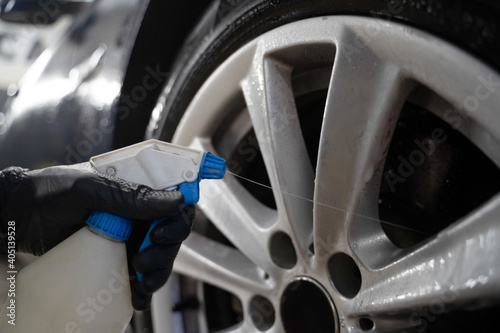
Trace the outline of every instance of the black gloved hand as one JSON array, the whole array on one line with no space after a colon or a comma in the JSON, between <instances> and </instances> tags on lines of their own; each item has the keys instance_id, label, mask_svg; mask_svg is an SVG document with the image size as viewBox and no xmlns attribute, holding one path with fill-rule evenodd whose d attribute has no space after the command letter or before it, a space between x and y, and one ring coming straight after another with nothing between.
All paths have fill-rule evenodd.
<instances>
[{"instance_id":1,"label":"black gloved hand","mask_svg":"<svg viewBox=\"0 0 500 333\"><path fill-rule=\"evenodd\" d=\"M18 251L41 255L61 242L85 225L86 218L94 211L102 211L132 219L152 220L177 214L183 205L183 194L176 191L169 192L153 190L149 187L99 175L94 172L87 162L70 166L60 166L31 171L16 167L7 169L0 173L0 227L4 235L7 221L16 221L16 243ZM145 262L141 268L145 272L151 272L157 269L155 260L163 256L173 261L179 245L187 236L191 227L189 221L189 229L178 235L172 234L172 247L166 246L157 241L157 237L151 237L152 243L151 250L140 254L141 261ZM161 273L145 275L141 284L131 283L135 297L150 298L150 293L160 287L167 279L168 275L158 278ZM163 234L164 228L169 229L169 219L157 226L153 235ZM5 252L6 247L4 240L0 238L0 251ZM165 270L167 266L171 267L172 263L164 261L163 274L171 274ZM148 259L152 269L148 268Z\"/></svg>"},{"instance_id":2,"label":"black gloved hand","mask_svg":"<svg viewBox=\"0 0 500 333\"><path fill-rule=\"evenodd\" d=\"M143 227L147 224L141 224L142 232L135 232L132 234L128 244L129 257L133 258L129 266L129 270L135 270L131 273L134 277L137 271L143 275L142 280L134 279L131 280L132 292L132 303L135 309L140 310L146 309L150 303L152 294L165 284L172 271L173 263L181 245L182 241L186 239L190 233L192 227L195 214L195 210L194 206L187 206L179 213L166 219L157 225L152 231L150 235L151 246L138 253L138 249L142 243L145 234L150 229Z\"/></svg>"}]
</instances>

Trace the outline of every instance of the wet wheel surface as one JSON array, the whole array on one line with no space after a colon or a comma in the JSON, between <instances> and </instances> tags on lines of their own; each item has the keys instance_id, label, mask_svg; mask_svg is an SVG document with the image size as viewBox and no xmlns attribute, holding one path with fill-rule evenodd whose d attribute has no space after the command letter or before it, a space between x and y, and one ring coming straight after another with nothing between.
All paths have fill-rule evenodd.
<instances>
[{"instance_id":1,"label":"wet wheel surface","mask_svg":"<svg viewBox=\"0 0 500 333\"><path fill-rule=\"evenodd\" d=\"M153 304L157 332L164 331L167 324L158 317L172 310L165 297L174 301L176 332L468 332L486 332L494 323L500 297L500 212L500 76L491 66L455 45L421 29L395 21L349 15L323 15L286 23L249 40L216 65L200 86L193 85L193 97L184 113L169 109L168 93L159 103L153 115L151 135L194 148L208 150L227 159L229 172L223 181L202 183L194 232L183 245L175 263L176 276L171 279L173 291L156 294ZM171 117L175 118L175 132L168 134Z\"/></svg>"}]
</instances>

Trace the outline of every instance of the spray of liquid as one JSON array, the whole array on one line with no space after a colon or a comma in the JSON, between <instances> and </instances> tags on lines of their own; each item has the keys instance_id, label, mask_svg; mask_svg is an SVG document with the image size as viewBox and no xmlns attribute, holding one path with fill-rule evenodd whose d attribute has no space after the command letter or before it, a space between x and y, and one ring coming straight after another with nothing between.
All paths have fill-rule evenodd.
<instances>
[{"instance_id":1,"label":"spray of liquid","mask_svg":"<svg viewBox=\"0 0 500 333\"><path fill-rule=\"evenodd\" d=\"M228 170L227 173L240 179L244 181L249 182L262 187L269 189L273 191L277 191L285 195L293 197L310 202L314 204L318 205L346 213L350 213L344 209L316 201L293 193L286 192L258 182L248 178L242 176L232 172ZM354 216L360 217L364 219L369 220L383 224L389 225L398 228L403 229L424 235L429 237L429 234L415 229L395 224L390 222L357 213L353 213Z\"/></svg>"}]
</instances>

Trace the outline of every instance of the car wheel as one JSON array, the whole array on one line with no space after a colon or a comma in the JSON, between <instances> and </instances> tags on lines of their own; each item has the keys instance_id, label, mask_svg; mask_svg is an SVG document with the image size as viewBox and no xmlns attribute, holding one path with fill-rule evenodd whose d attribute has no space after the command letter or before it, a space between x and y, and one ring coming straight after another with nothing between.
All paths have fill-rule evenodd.
<instances>
[{"instance_id":1,"label":"car wheel","mask_svg":"<svg viewBox=\"0 0 500 333\"><path fill-rule=\"evenodd\" d=\"M194 233L184 243L176 261L170 287L155 295L152 306L156 331L163 332L173 325L178 332L491 332L500 299L500 147L500 76L497 71L498 45L488 52L483 48L499 38L491 19L498 16L497 7L477 1L475 7L448 5L439 1L402 1L396 10L393 1L367 1L354 6L351 2L301 1L254 1L243 5L233 4L224 16L219 13L229 3L221 2L200 26L209 28L200 43L188 43L174 70L174 75L153 113L149 135L183 145L211 151L227 159L229 172L223 181L203 183ZM469 16L471 22L466 28L460 14Z\"/></svg>"}]
</instances>

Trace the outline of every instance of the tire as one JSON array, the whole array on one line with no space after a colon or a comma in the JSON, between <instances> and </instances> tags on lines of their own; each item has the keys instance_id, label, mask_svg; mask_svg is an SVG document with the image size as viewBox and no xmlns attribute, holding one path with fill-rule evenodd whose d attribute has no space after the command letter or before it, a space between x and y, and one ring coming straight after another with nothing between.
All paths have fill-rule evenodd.
<instances>
[{"instance_id":1,"label":"tire","mask_svg":"<svg viewBox=\"0 0 500 333\"><path fill-rule=\"evenodd\" d=\"M358 3L351 1L327 1L321 0L299 1L257 1L228 0L214 2L187 41L172 69L171 79L159 102L167 104L161 108L168 111L163 112L161 120L153 122L155 126L149 128L148 136L154 136L166 140L170 140L183 113L197 90L219 64L244 44L266 32L287 23L307 18L326 15L351 14L400 22L425 30L455 44L496 69L500 70L500 33L497 22L500 9L500 4L494 1L483 0L479 1L406 1L369 0Z\"/></svg>"},{"instance_id":2,"label":"tire","mask_svg":"<svg viewBox=\"0 0 500 333\"><path fill-rule=\"evenodd\" d=\"M156 331L168 332L167 323L161 320L170 309L164 293L174 302L175 332L446 332L491 331L500 298L500 273L496 268L500 258L500 88L500 37L496 22L500 16L500 6L488 1L447 2L443 1L310 1L231 1L214 3L182 50L151 119L148 136L211 151L227 159L230 172L223 181L203 184L195 230L179 252L170 286L156 295L152 306Z\"/></svg>"}]
</instances>

